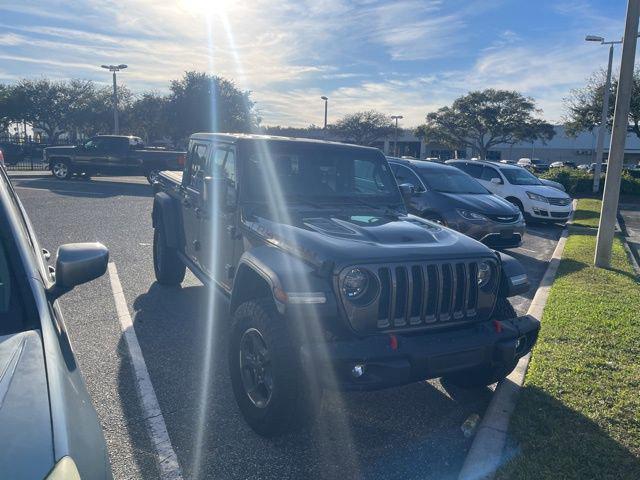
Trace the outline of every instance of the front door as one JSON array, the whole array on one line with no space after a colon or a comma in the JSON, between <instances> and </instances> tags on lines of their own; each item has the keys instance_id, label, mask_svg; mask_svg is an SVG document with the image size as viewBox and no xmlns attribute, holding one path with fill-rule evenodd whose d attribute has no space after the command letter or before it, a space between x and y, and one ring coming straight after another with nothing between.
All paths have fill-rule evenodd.
<instances>
[{"instance_id":1,"label":"front door","mask_svg":"<svg viewBox=\"0 0 640 480\"><path fill-rule=\"evenodd\" d=\"M74 162L79 168L79 170L104 171L108 169L108 161L106 149L107 146L105 138L95 137L88 141L83 146L76 149Z\"/></svg>"},{"instance_id":2,"label":"front door","mask_svg":"<svg viewBox=\"0 0 640 480\"><path fill-rule=\"evenodd\" d=\"M209 154L213 188L224 188L223 192L211 192L210 198L201 220L201 239L202 245L199 262L205 272L215 280L218 285L227 291L231 290L234 272L236 247L238 249L238 236L235 230L237 215L236 209L234 208L236 196L236 154L234 146L229 144L218 144L213 146L212 150Z\"/></svg>"},{"instance_id":3,"label":"front door","mask_svg":"<svg viewBox=\"0 0 640 480\"><path fill-rule=\"evenodd\" d=\"M205 142L199 143L195 142L190 145L187 161L187 166L184 173L183 178L181 197L181 206L183 229L185 238L184 253L190 260L200 266L200 252L202 248L200 237L201 220L203 207L202 202L202 189L204 185L204 177L207 170L207 157L210 145Z\"/></svg>"}]
</instances>

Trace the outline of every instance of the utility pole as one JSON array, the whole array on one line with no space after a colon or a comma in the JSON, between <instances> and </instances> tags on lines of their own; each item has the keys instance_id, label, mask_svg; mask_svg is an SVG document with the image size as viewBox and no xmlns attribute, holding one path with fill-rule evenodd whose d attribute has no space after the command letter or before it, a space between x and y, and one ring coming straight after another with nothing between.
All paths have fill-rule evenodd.
<instances>
[{"instance_id":1,"label":"utility pole","mask_svg":"<svg viewBox=\"0 0 640 480\"><path fill-rule=\"evenodd\" d=\"M117 87L116 72L127 68L128 66L124 64L119 65L101 65L101 69L102 68L106 69L113 73L113 95L112 99L113 103L114 125L114 135L119 135L118 106Z\"/></svg>"},{"instance_id":2,"label":"utility pole","mask_svg":"<svg viewBox=\"0 0 640 480\"><path fill-rule=\"evenodd\" d=\"M640 8L640 0L628 0L624 34L622 48L622 54L614 117L609 154L609 158L604 190L602 208L599 224L594 262L596 267L605 268L610 267L611 252L614 235L615 221L617 213L625 146L628 124L628 118L633 81L633 76Z\"/></svg>"},{"instance_id":3,"label":"utility pole","mask_svg":"<svg viewBox=\"0 0 640 480\"><path fill-rule=\"evenodd\" d=\"M403 115L394 115L390 117L392 118L390 119L395 120L395 125L394 146L394 156L398 156L397 142L398 140L398 121L399 119L403 119Z\"/></svg>"},{"instance_id":4,"label":"utility pole","mask_svg":"<svg viewBox=\"0 0 640 480\"><path fill-rule=\"evenodd\" d=\"M323 127L326 131L327 127L327 123L328 105L328 97L326 96L321 96L321 99L324 100L324 127Z\"/></svg>"}]
</instances>

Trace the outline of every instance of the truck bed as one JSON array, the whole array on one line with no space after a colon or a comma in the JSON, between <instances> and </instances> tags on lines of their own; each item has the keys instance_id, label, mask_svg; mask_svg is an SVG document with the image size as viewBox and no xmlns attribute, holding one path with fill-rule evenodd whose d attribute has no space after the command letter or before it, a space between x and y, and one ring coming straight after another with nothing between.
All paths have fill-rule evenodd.
<instances>
[{"instance_id":1,"label":"truck bed","mask_svg":"<svg viewBox=\"0 0 640 480\"><path fill-rule=\"evenodd\" d=\"M160 172L160 176L166 178L166 179L179 185L182 183L183 171L173 171L168 170Z\"/></svg>"}]
</instances>

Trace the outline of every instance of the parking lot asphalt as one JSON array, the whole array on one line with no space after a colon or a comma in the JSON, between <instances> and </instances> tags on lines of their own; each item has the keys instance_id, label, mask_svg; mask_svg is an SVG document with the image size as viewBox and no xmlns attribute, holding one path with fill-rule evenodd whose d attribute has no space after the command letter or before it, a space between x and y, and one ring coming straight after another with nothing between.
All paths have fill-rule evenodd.
<instances>
[{"instance_id":1,"label":"parking lot asphalt","mask_svg":"<svg viewBox=\"0 0 640 480\"><path fill-rule=\"evenodd\" d=\"M310 428L271 441L254 434L243 421L236 406L227 376L225 352L227 318L222 314L213 319L208 306L213 301L204 287L189 273L182 288L168 288L155 284L152 263L151 188L142 177L101 178L89 181L77 180L62 182L49 177L13 178L13 182L43 246L53 252L62 243L99 240L110 248L110 260L116 264L131 317L168 432L185 478L328 478L401 479L456 478L470 444L460 427L472 413L483 415L493 390L463 391L434 380L377 392L325 394L319 419ZM120 329L109 280L106 276L64 295L61 302L72 343L104 430L115 479L158 478L158 465L137 395L133 369ZM526 311L562 230L557 226L530 225L522 247L508 251L525 265L532 284L530 292L512 301L519 314Z\"/></svg>"}]
</instances>

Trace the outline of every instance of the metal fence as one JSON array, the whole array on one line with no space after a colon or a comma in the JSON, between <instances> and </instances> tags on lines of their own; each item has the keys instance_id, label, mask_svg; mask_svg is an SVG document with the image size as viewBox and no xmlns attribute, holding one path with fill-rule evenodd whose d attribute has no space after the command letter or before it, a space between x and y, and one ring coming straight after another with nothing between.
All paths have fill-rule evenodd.
<instances>
[{"instance_id":1,"label":"metal fence","mask_svg":"<svg viewBox=\"0 0 640 480\"><path fill-rule=\"evenodd\" d=\"M43 162L43 149L51 145L26 140L17 136L0 136L0 149L3 154L6 170L46 170L49 166Z\"/></svg>"}]
</instances>

